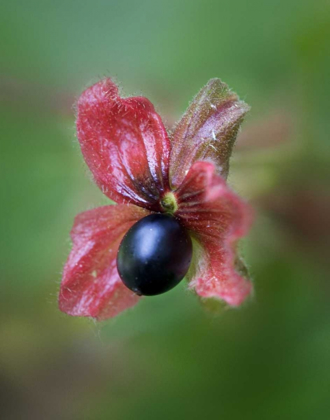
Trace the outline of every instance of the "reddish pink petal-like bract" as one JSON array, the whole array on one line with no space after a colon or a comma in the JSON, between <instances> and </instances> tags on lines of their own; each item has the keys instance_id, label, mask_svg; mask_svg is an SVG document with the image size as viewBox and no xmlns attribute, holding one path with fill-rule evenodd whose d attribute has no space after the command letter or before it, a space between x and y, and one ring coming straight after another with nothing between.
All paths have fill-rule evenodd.
<instances>
[{"instance_id":1,"label":"reddish pink petal-like bract","mask_svg":"<svg viewBox=\"0 0 330 420\"><path fill-rule=\"evenodd\" d=\"M251 290L251 282L240 273L236 264L236 248L237 240L246 234L250 225L252 217L248 207L243 201L228 188L222 177L216 175L214 164L207 162L196 162L192 167L177 192L178 208L177 217L179 217L183 225L190 230L201 246L202 252L195 266L191 268L187 278L191 285L200 296L221 298L231 305L236 306L242 303Z\"/></svg>"},{"instance_id":2,"label":"reddish pink petal-like bract","mask_svg":"<svg viewBox=\"0 0 330 420\"><path fill-rule=\"evenodd\" d=\"M246 298L252 289L242 260L237 256L236 245L238 240L247 233L251 220L251 212L249 206L230 190L225 181L229 167L229 160L238 129L249 107L219 79L211 79L194 99L171 136L167 134L161 119L150 102L144 97L121 98L115 84L109 79L104 79L83 92L77 103L77 134L85 160L90 169L97 184L106 195L120 204L91 210L77 216L71 233L73 248L65 266L59 296L59 305L61 310L71 315L92 317L101 320L112 317L135 304L140 298L124 286L118 274L116 260L118 248L124 235L134 223L153 212L172 212L188 230L197 245L194 251L194 261L187 275L190 287L203 297L214 297L222 299L232 306L237 306Z\"/></svg>"},{"instance_id":3,"label":"reddish pink petal-like bract","mask_svg":"<svg viewBox=\"0 0 330 420\"><path fill-rule=\"evenodd\" d=\"M100 320L115 316L120 312L136 304L139 297L124 286L118 274L116 264L116 258L119 245L124 235L133 224L150 213L146 210L133 205L109 205L111 206L100 207L80 214L76 217L71 233L71 237L73 241L73 248L64 269L59 298L59 305L61 310L71 315L80 316L90 316Z\"/></svg>"},{"instance_id":4,"label":"reddish pink petal-like bract","mask_svg":"<svg viewBox=\"0 0 330 420\"><path fill-rule=\"evenodd\" d=\"M160 211L159 202L161 195L168 190L168 170L170 146L170 142L161 119L148 99L142 97L122 98L118 95L118 87L109 79L104 79L83 92L78 101L77 108L77 133L83 155L97 183L104 194L118 203L132 203L156 211Z\"/></svg>"},{"instance_id":5,"label":"reddish pink petal-like bract","mask_svg":"<svg viewBox=\"0 0 330 420\"><path fill-rule=\"evenodd\" d=\"M226 84L219 79L211 79L200 91L196 96L178 124L172 137L172 147L170 161L170 173L171 185L174 187L179 187L194 162L205 160L212 161L216 167L217 173L226 179L229 169L229 161L240 124L241 124L245 115L249 111L249 106L239 99L237 95L230 90Z\"/></svg>"}]
</instances>

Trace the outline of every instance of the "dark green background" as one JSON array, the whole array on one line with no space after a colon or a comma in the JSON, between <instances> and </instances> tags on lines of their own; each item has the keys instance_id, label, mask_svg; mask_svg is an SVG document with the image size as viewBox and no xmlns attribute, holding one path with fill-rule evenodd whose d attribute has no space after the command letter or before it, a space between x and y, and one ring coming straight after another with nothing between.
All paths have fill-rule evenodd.
<instances>
[{"instance_id":1,"label":"dark green background","mask_svg":"<svg viewBox=\"0 0 330 420\"><path fill-rule=\"evenodd\" d=\"M114 419L300 419L326 419L330 417L330 365L329 174L330 152L329 141L330 9L328 1L283 0L273 1L142 0L138 1L1 0L0 7L1 236L0 351L0 419ZM79 212L107 203L83 163L75 136L73 104L82 89L103 76L116 77L128 95L141 93L150 98L169 124L178 118L197 91L212 77L221 77L252 106L232 163L231 186L255 206L256 220L251 234L244 242L243 250L255 283L255 296L240 309L232 310L205 307L182 286L163 296L145 299L134 309L113 320L99 324L87 319L75 319L60 313L57 307L57 296L62 268L70 249L69 232L74 216Z\"/></svg>"}]
</instances>

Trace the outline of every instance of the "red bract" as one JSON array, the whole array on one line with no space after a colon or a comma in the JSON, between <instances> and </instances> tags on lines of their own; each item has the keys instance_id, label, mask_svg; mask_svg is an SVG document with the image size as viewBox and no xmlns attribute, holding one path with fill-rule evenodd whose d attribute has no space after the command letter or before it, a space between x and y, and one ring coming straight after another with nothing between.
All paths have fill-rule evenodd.
<instances>
[{"instance_id":1,"label":"red bract","mask_svg":"<svg viewBox=\"0 0 330 420\"><path fill-rule=\"evenodd\" d=\"M251 284L247 277L244 265L236 254L237 240L247 233L251 220L250 207L229 189L225 181L229 167L229 160L238 129L248 108L220 79L212 79L197 95L172 134L167 133L161 119L150 102L144 97L121 98L115 84L109 79L104 79L83 92L77 104L77 134L85 160L102 192L119 204L102 207L82 213L76 217L71 233L73 248L64 269L59 298L60 309L68 314L78 316L88 316L101 320L114 316L135 304L140 298L124 286L117 272L116 259L118 248L124 235L134 223L153 212L171 212L188 230L194 241L194 260L187 277L191 289L204 298L219 298L234 306L241 304L251 291Z\"/></svg>"}]
</instances>

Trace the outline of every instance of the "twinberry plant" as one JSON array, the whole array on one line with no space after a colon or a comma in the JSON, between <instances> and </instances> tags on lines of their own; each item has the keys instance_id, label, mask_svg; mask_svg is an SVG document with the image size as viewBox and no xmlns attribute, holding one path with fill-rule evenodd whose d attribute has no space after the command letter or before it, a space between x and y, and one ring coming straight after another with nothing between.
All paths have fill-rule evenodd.
<instances>
[{"instance_id":1,"label":"twinberry plant","mask_svg":"<svg viewBox=\"0 0 330 420\"><path fill-rule=\"evenodd\" d=\"M92 317L103 321L136 304L142 295L155 295L171 289L185 277L190 288L203 298L219 298L233 306L239 306L250 293L252 288L244 264L237 254L237 240L247 233L251 220L250 207L230 190L226 183L231 152L240 125L249 107L219 79L212 79L197 95L173 131L167 132L161 119L148 99L141 97L122 98L112 80L107 78L84 90L77 103L77 133L83 156L93 175L95 181L105 195L119 204L101 207L79 214L75 219L71 233L73 248L64 269L59 298L60 309L70 315Z\"/></svg>"}]
</instances>

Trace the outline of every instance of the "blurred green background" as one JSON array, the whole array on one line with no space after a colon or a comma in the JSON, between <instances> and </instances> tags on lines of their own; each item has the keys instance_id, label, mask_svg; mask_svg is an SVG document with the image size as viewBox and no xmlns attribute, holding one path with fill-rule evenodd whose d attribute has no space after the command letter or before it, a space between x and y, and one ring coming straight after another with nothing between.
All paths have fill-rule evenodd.
<instances>
[{"instance_id":1,"label":"blurred green background","mask_svg":"<svg viewBox=\"0 0 330 420\"><path fill-rule=\"evenodd\" d=\"M330 144L329 140L330 6L329 1L281 0L275 1L139 0L98 0L90 1L58 0L0 1L0 68L1 174L0 419L9 419L208 419L330 419L330 266L329 262L330 228ZM221 77L253 107L240 133L232 163L230 182L233 188L252 203L256 212L256 220L250 236L244 241L243 250L255 283L255 296L240 309L230 310L206 307L182 286L165 295L142 300L138 306L115 319L98 324L88 319L74 319L58 311L57 296L62 268L70 249L69 231L75 214L108 202L94 184L84 163L75 137L73 104L82 89L104 76L116 77L127 95L142 94L151 99L170 127L197 92L212 77Z\"/></svg>"}]
</instances>

